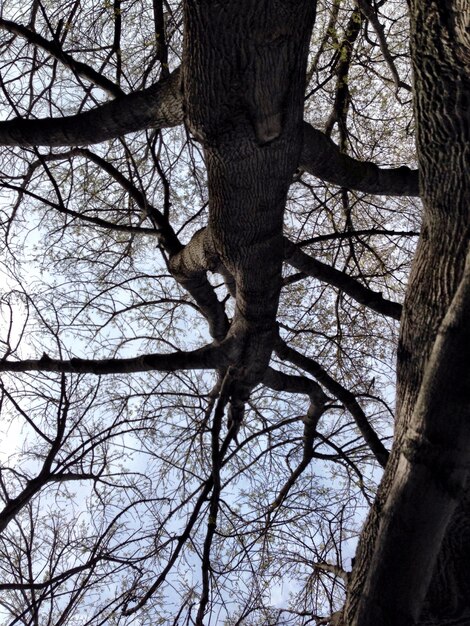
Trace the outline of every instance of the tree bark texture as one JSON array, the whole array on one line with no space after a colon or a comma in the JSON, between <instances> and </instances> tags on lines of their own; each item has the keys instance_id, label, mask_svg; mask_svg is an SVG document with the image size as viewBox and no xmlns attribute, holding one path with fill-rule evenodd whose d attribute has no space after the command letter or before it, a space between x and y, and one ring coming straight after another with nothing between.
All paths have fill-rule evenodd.
<instances>
[{"instance_id":1,"label":"tree bark texture","mask_svg":"<svg viewBox=\"0 0 470 626\"><path fill-rule=\"evenodd\" d=\"M343 622L349 626L389 626L470 624L468 529L470 525L468 497L465 493L470 459L469 370L467 362L470 346L469 325L468 267L464 270L468 250L470 189L470 86L468 25L470 16L468 3L435 1L428 3L413 0L411 4L412 50L415 80L415 109L417 124L417 143L424 211L422 230L403 310L398 356L397 416L394 446L377 499L362 534L349 591Z\"/></svg>"},{"instance_id":2,"label":"tree bark texture","mask_svg":"<svg viewBox=\"0 0 470 626\"><path fill-rule=\"evenodd\" d=\"M209 199L209 222L207 235L220 261L233 277L236 288L236 310L228 336L234 347L233 362L241 372L238 391L243 401L255 383L260 381L268 364L277 332L275 322L281 285L281 270L283 258L283 216L287 193L298 164L303 140L303 101L307 53L314 16L315 3L308 0L244 2L192 1L185 2L185 46L182 74L186 122L193 135L203 144L208 177Z\"/></svg>"}]
</instances>

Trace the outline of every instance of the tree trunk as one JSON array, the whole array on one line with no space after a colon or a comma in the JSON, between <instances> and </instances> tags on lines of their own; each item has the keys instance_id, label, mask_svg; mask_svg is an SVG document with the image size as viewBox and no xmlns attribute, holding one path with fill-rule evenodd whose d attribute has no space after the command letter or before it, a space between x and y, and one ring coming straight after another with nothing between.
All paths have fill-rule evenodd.
<instances>
[{"instance_id":1,"label":"tree trunk","mask_svg":"<svg viewBox=\"0 0 470 626\"><path fill-rule=\"evenodd\" d=\"M470 346L468 319L470 312L468 268L464 271L468 248L470 189L470 38L465 26L470 20L469 3L413 0L411 4L412 48L418 152L424 210L422 230L404 306L398 356L397 416L393 450L375 503L362 534L342 622L350 626L386 626L470 624L470 593L469 498L464 492L470 459L470 383L467 363Z\"/></svg>"},{"instance_id":2,"label":"tree trunk","mask_svg":"<svg viewBox=\"0 0 470 626\"><path fill-rule=\"evenodd\" d=\"M228 337L233 345L233 360L238 372L238 394L243 401L253 386L261 380L268 364L276 334L275 322L281 285L281 270L283 258L282 225L287 192L298 164L303 141L303 102L307 55L315 5L312 0L223 2L219 1L189 1L185 2L185 41L183 84L187 126L203 145L208 176L209 198L209 233L214 248L222 263L234 279L236 287L236 309Z\"/></svg>"}]
</instances>

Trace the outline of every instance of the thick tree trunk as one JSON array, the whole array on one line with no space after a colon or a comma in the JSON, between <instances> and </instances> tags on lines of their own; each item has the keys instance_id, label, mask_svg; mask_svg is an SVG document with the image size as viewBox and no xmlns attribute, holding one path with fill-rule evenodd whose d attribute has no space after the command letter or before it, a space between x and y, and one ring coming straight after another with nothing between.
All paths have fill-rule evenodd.
<instances>
[{"instance_id":1,"label":"thick tree trunk","mask_svg":"<svg viewBox=\"0 0 470 626\"><path fill-rule=\"evenodd\" d=\"M464 25L469 23L470 13L468 3L414 0L411 4L412 49L415 77L415 107L418 133L417 138L424 209L422 233L415 259L403 312L398 359L397 419L394 446L377 499L362 534L343 619L348 626L406 626L410 624L470 624L470 570L469 547L465 540L469 537L468 496L463 496L470 459L470 384L467 361L470 347L468 320L470 310L468 266L464 274L469 239L470 207L470 41Z\"/></svg>"},{"instance_id":2,"label":"thick tree trunk","mask_svg":"<svg viewBox=\"0 0 470 626\"><path fill-rule=\"evenodd\" d=\"M186 33L183 67L183 85L187 126L203 144L208 176L209 198L209 218L208 235L221 262L234 279L236 287L236 310L228 336L233 348L233 361L238 373L238 394L243 401L253 386L261 380L270 358L276 333L275 322L281 285L281 270L283 258L282 225L287 192L298 164L303 140L303 103L306 62L315 4L312 0L223 2L212 0L188 0L185 4Z\"/></svg>"}]
</instances>

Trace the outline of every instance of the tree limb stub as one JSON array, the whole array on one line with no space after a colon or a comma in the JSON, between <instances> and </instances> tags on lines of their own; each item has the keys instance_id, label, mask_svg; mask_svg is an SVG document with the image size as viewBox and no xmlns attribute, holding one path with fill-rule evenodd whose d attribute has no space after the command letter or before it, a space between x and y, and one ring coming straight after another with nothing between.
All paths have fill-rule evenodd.
<instances>
[{"instance_id":1,"label":"tree limb stub","mask_svg":"<svg viewBox=\"0 0 470 626\"><path fill-rule=\"evenodd\" d=\"M219 260L212 243L209 229L203 228L196 233L185 247L170 258L169 267L172 274L179 284L191 294L209 323L209 329L212 337L219 341L224 340L229 328L229 322L223 305L218 299L213 288L207 280L206 271L215 271L219 265Z\"/></svg>"}]
</instances>

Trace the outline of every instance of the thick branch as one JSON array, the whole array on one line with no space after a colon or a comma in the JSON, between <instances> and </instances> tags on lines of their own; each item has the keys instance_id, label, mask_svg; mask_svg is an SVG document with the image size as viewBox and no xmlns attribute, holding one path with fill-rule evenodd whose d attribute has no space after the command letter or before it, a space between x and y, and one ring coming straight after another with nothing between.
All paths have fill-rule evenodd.
<instances>
[{"instance_id":1,"label":"thick branch","mask_svg":"<svg viewBox=\"0 0 470 626\"><path fill-rule=\"evenodd\" d=\"M181 351L170 354L149 354L127 359L114 358L106 359L89 359L73 358L69 360L52 359L45 354L40 360L0 361L0 372L27 372L32 371L74 373L89 373L97 375L154 371L171 372L179 370L199 369L213 369L224 365L226 360L221 349L211 344L199 349L187 352Z\"/></svg>"},{"instance_id":2,"label":"thick branch","mask_svg":"<svg viewBox=\"0 0 470 626\"><path fill-rule=\"evenodd\" d=\"M396 169L382 169L373 163L359 161L341 152L338 146L322 132L313 128L310 124L304 123L304 134L303 147L299 167L303 170L322 180L350 189L372 194L391 196L419 196L419 190L418 171L404 166Z\"/></svg>"},{"instance_id":3,"label":"thick branch","mask_svg":"<svg viewBox=\"0 0 470 626\"><path fill-rule=\"evenodd\" d=\"M262 383L271 389L278 391L283 391L289 393L301 393L309 396L312 404L324 405L328 398L318 383L304 376L287 374L268 367Z\"/></svg>"},{"instance_id":4,"label":"thick branch","mask_svg":"<svg viewBox=\"0 0 470 626\"><path fill-rule=\"evenodd\" d=\"M364 286L357 280L349 276L345 273L319 261L311 257L305 253L298 247L286 238L284 238L285 254L285 258L288 263L305 274L316 278L336 287L348 295L361 304L377 312L397 320L401 318L402 304L384 299L381 293L372 290Z\"/></svg>"},{"instance_id":5,"label":"thick branch","mask_svg":"<svg viewBox=\"0 0 470 626\"><path fill-rule=\"evenodd\" d=\"M183 122L182 98L180 88L179 70L176 70L167 78L144 90L120 97L111 102L103 104L89 111L61 118L47 118L35 120L13 119L0 123L0 145L17 146L67 146L96 144L129 133L148 128L159 128L176 126Z\"/></svg>"},{"instance_id":6,"label":"thick branch","mask_svg":"<svg viewBox=\"0 0 470 626\"><path fill-rule=\"evenodd\" d=\"M219 265L218 256L213 247L209 229L205 228L197 232L186 246L179 252L171 257L169 267L172 274L179 284L191 294L208 321L211 336L218 340L222 340L228 332L229 324L225 311L224 306L218 299L213 288L207 280L206 273L209 270L215 271Z\"/></svg>"},{"instance_id":7,"label":"thick branch","mask_svg":"<svg viewBox=\"0 0 470 626\"><path fill-rule=\"evenodd\" d=\"M349 573L339 566L331 563L323 562L315 562L314 565L315 569L316 569L332 573L336 576L342 578L345 583L348 583L349 577Z\"/></svg>"},{"instance_id":8,"label":"thick branch","mask_svg":"<svg viewBox=\"0 0 470 626\"><path fill-rule=\"evenodd\" d=\"M112 102L101 105L87 112L61 118L47 118L36 120L16 119L0 122L0 145L19 146L64 146L89 145L148 128L163 128L177 126L183 122L182 96L178 68L167 78L145 90L122 96ZM394 196L419 196L418 172L407 167L392 169L382 169L371 162L363 162L341 153L339 147L321 131L314 129L309 123L304 123L303 147L299 164L300 168L322 180L344 187L371 194Z\"/></svg>"},{"instance_id":9,"label":"thick branch","mask_svg":"<svg viewBox=\"0 0 470 626\"><path fill-rule=\"evenodd\" d=\"M155 27L155 34L156 58L160 61L162 74L164 76L168 74L168 49L165 30L164 7L163 0L153 0L153 12Z\"/></svg>"},{"instance_id":10,"label":"thick branch","mask_svg":"<svg viewBox=\"0 0 470 626\"><path fill-rule=\"evenodd\" d=\"M176 126L183 122L182 96L179 85L179 71L175 70L170 76L145 90L120 97L112 102L101 105L89 111L71 116L33 120L16 119L0 122L0 145L17 146L70 146L95 144L147 128L164 128ZM418 171L404 166L393 169L382 169L372 162L362 162L340 152L339 147L322 132L304 122L303 146L299 164L301 169L322 180L344 187L366 193L390 196L419 196Z\"/></svg>"}]
</instances>

